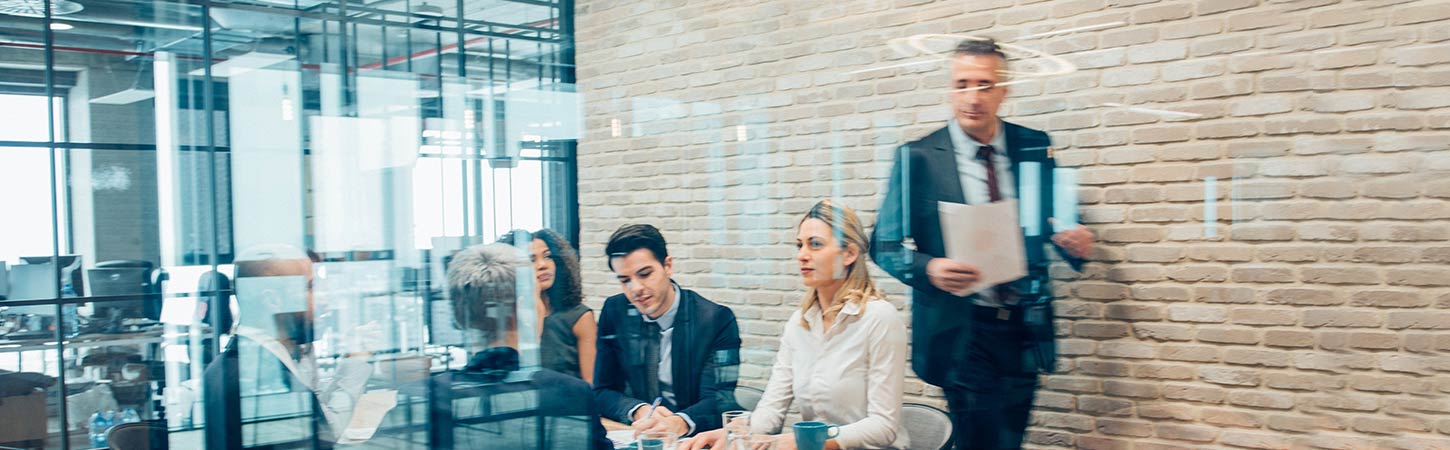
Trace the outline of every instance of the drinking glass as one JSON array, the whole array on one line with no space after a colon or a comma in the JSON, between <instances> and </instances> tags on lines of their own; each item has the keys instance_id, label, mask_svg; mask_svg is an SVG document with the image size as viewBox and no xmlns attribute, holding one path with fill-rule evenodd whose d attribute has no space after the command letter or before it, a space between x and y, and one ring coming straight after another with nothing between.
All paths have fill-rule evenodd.
<instances>
[{"instance_id":1,"label":"drinking glass","mask_svg":"<svg viewBox=\"0 0 1450 450\"><path fill-rule=\"evenodd\" d=\"M668 432L651 431L642 433L636 439L637 450L674 450L676 441L678 439L678 435Z\"/></svg>"},{"instance_id":2,"label":"drinking glass","mask_svg":"<svg viewBox=\"0 0 1450 450\"><path fill-rule=\"evenodd\" d=\"M731 450L737 450L743 447L745 437L750 435L750 426L749 424L750 412L742 410L733 410L722 413L722 427L726 432L725 448Z\"/></svg>"}]
</instances>

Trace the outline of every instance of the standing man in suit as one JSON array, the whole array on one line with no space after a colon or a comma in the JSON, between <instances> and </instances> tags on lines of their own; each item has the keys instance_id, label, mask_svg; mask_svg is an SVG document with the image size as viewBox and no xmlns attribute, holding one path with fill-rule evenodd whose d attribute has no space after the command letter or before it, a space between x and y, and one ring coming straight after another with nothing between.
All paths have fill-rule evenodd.
<instances>
[{"instance_id":1,"label":"standing man in suit","mask_svg":"<svg viewBox=\"0 0 1450 450\"><path fill-rule=\"evenodd\" d=\"M996 114L1008 91L1002 84L1008 62L994 40L970 38L959 43L950 62L953 117L945 127L899 149L872 239L871 255L881 268L913 288L912 367L921 379L944 389L954 424L954 442L957 449L1016 449L1023 439L1039 374L1054 369L1055 352L1046 245L1050 242L1076 270L1093 248L1094 235L1081 225L1059 224L1052 218L1053 167L1049 138L1044 132L1001 121ZM978 286L980 268L947 259L942 229L938 212L938 202L980 204L1016 198L1024 193L1022 221L1028 276L996 286ZM1038 180L1034 185L1019 186L1017 180ZM1053 234L1053 225L1064 227Z\"/></svg>"},{"instance_id":2,"label":"standing man in suit","mask_svg":"<svg viewBox=\"0 0 1450 450\"><path fill-rule=\"evenodd\" d=\"M621 284L623 292L606 300L598 327L597 356L594 378L596 397L605 417L632 425L636 431L667 431L682 436L720 428L720 412L735 408L733 397L738 375L740 339L736 319L732 311L674 283L672 279L673 259L667 252L666 243L658 229L650 225L625 225L612 235L606 247L609 266ZM651 405L657 397L664 399L651 415Z\"/></svg>"}]
</instances>

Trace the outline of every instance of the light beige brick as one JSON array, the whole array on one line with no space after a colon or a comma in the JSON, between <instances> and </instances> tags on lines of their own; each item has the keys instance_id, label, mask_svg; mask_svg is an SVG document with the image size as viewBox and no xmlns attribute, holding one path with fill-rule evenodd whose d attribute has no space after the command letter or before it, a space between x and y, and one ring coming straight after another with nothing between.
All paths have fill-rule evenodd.
<instances>
[{"instance_id":1,"label":"light beige brick","mask_svg":"<svg viewBox=\"0 0 1450 450\"><path fill-rule=\"evenodd\" d=\"M1137 8L1133 13L1132 18L1134 24L1146 24L1186 18L1192 16L1192 5L1185 2L1177 2L1175 3L1166 4Z\"/></svg>"},{"instance_id":2,"label":"light beige brick","mask_svg":"<svg viewBox=\"0 0 1450 450\"><path fill-rule=\"evenodd\" d=\"M1293 448L1292 437L1281 433L1272 433L1241 431L1225 431L1220 438L1221 443L1235 447L1267 450Z\"/></svg>"},{"instance_id":3,"label":"light beige brick","mask_svg":"<svg viewBox=\"0 0 1450 450\"><path fill-rule=\"evenodd\" d=\"M1131 298L1148 301L1184 301L1191 298L1188 289L1180 286L1163 286L1134 286L1131 290Z\"/></svg>"},{"instance_id":4,"label":"light beige brick","mask_svg":"<svg viewBox=\"0 0 1450 450\"><path fill-rule=\"evenodd\" d=\"M1265 134L1272 135L1286 135L1307 133L1318 134L1335 133L1342 129L1340 120L1333 117L1303 117L1289 118L1271 118L1266 121L1264 127Z\"/></svg>"},{"instance_id":5,"label":"light beige brick","mask_svg":"<svg viewBox=\"0 0 1450 450\"><path fill-rule=\"evenodd\" d=\"M1312 28L1323 28L1336 27L1367 22L1374 19L1373 15L1365 14L1364 11L1358 8L1339 8L1312 12L1309 16L1309 23Z\"/></svg>"},{"instance_id":6,"label":"light beige brick","mask_svg":"<svg viewBox=\"0 0 1450 450\"><path fill-rule=\"evenodd\" d=\"M1279 266L1245 265L1234 266L1231 270L1231 279L1236 282L1245 283L1288 283L1296 281L1292 268Z\"/></svg>"},{"instance_id":7,"label":"light beige brick","mask_svg":"<svg viewBox=\"0 0 1450 450\"><path fill-rule=\"evenodd\" d=\"M1172 400L1179 400L1191 402L1214 404L1221 404L1227 396L1227 391L1221 387L1191 384L1168 383L1164 385L1164 398Z\"/></svg>"},{"instance_id":8,"label":"light beige brick","mask_svg":"<svg viewBox=\"0 0 1450 450\"><path fill-rule=\"evenodd\" d=\"M1225 21L1221 18L1208 18L1210 19L1198 20L1182 23L1182 26L1174 27L1168 27L1161 30L1160 35L1161 39L1168 40L1192 38L1196 37L1217 35L1223 31Z\"/></svg>"},{"instance_id":9,"label":"light beige brick","mask_svg":"<svg viewBox=\"0 0 1450 450\"><path fill-rule=\"evenodd\" d=\"M1131 28L1108 30L1100 34L1099 39L1101 48L1126 47L1133 46L1155 42L1158 38L1158 29L1149 27L1131 27Z\"/></svg>"},{"instance_id":10,"label":"light beige brick","mask_svg":"<svg viewBox=\"0 0 1450 450\"><path fill-rule=\"evenodd\" d=\"M1312 95L1308 100L1309 108L1319 113L1337 113L1359 111L1373 109L1376 105L1376 96L1372 94L1360 93L1329 93Z\"/></svg>"},{"instance_id":11,"label":"light beige brick","mask_svg":"<svg viewBox=\"0 0 1450 450\"><path fill-rule=\"evenodd\" d=\"M1343 420L1332 416L1306 416L1278 414L1268 416L1266 423L1268 429L1283 432L1308 433L1324 430L1342 430L1346 428Z\"/></svg>"},{"instance_id":12,"label":"light beige brick","mask_svg":"<svg viewBox=\"0 0 1450 450\"><path fill-rule=\"evenodd\" d=\"M1155 435L1164 439L1205 443L1214 441L1220 432L1217 428L1207 426L1164 423L1157 425Z\"/></svg>"},{"instance_id":13,"label":"light beige brick","mask_svg":"<svg viewBox=\"0 0 1450 450\"><path fill-rule=\"evenodd\" d=\"M1187 57L1188 49L1186 43L1179 41L1170 41L1151 44L1134 46L1129 49L1127 56L1129 63L1136 64L1154 63L1180 60Z\"/></svg>"},{"instance_id":14,"label":"light beige brick","mask_svg":"<svg viewBox=\"0 0 1450 450\"><path fill-rule=\"evenodd\" d=\"M1246 53L1239 55L1233 55L1229 61L1229 68L1234 73L1254 73L1293 68L1301 63L1303 59L1302 55L1290 53L1270 52L1268 53Z\"/></svg>"},{"instance_id":15,"label":"light beige brick","mask_svg":"<svg viewBox=\"0 0 1450 450\"><path fill-rule=\"evenodd\" d=\"M1175 341L1180 342L1193 340L1194 331L1191 326L1185 325L1157 323L1134 323L1133 328L1133 336L1143 340L1166 342ZM1135 376L1151 378L1160 377L1167 378L1180 377L1175 379L1189 379L1191 375L1187 376L1163 374L1144 375L1135 368Z\"/></svg>"},{"instance_id":16,"label":"light beige brick","mask_svg":"<svg viewBox=\"0 0 1450 450\"><path fill-rule=\"evenodd\" d=\"M1301 270L1301 282L1317 284L1365 284L1372 285L1380 283L1380 276L1378 271L1373 267L1333 266L1321 266L1317 267L1306 267Z\"/></svg>"},{"instance_id":17,"label":"light beige brick","mask_svg":"<svg viewBox=\"0 0 1450 450\"><path fill-rule=\"evenodd\" d=\"M1209 306L1177 305L1173 305L1166 308L1168 320L1176 322L1209 323L1222 323L1227 321L1229 310L1223 307Z\"/></svg>"},{"instance_id":18,"label":"light beige brick","mask_svg":"<svg viewBox=\"0 0 1450 450\"><path fill-rule=\"evenodd\" d=\"M1270 347L1295 348L1312 348L1317 341L1313 333L1307 331L1291 330L1265 330L1263 339L1264 345ZM1269 387L1274 387L1271 375Z\"/></svg>"},{"instance_id":19,"label":"light beige brick","mask_svg":"<svg viewBox=\"0 0 1450 450\"><path fill-rule=\"evenodd\" d=\"M1311 328L1324 327L1375 328L1381 326L1383 322L1377 314L1366 314L1365 312L1339 309L1310 309L1304 311L1301 324L1305 327Z\"/></svg>"},{"instance_id":20,"label":"light beige brick","mask_svg":"<svg viewBox=\"0 0 1450 450\"><path fill-rule=\"evenodd\" d=\"M1203 123L1195 125L1194 134L1200 139L1243 138L1252 137L1258 135L1261 131L1262 124L1258 121L1245 121L1216 121Z\"/></svg>"},{"instance_id":21,"label":"light beige brick","mask_svg":"<svg viewBox=\"0 0 1450 450\"><path fill-rule=\"evenodd\" d=\"M1260 339L1258 332L1252 329L1207 327L1199 327L1196 336L1197 340L1204 343L1225 344L1250 345L1259 343ZM1242 359L1234 356L1234 349L1226 349L1224 355L1224 362L1231 364L1243 364L1235 361Z\"/></svg>"},{"instance_id":22,"label":"light beige brick","mask_svg":"<svg viewBox=\"0 0 1450 450\"><path fill-rule=\"evenodd\" d=\"M1402 66L1425 66L1450 62L1450 44L1434 44L1395 49L1391 54L1392 63Z\"/></svg>"},{"instance_id":23,"label":"light beige brick","mask_svg":"<svg viewBox=\"0 0 1450 450\"><path fill-rule=\"evenodd\" d=\"M1205 57L1245 51L1254 47L1253 37L1249 35L1230 35L1228 36L1217 36L1195 39L1190 46L1191 52L1194 57Z\"/></svg>"},{"instance_id":24,"label":"light beige brick","mask_svg":"<svg viewBox=\"0 0 1450 450\"><path fill-rule=\"evenodd\" d=\"M1196 100L1213 99L1245 95L1252 93L1254 89L1254 83L1252 78L1244 77L1235 77L1233 78L1221 78L1197 82L1190 86L1191 98Z\"/></svg>"},{"instance_id":25,"label":"light beige brick","mask_svg":"<svg viewBox=\"0 0 1450 450\"><path fill-rule=\"evenodd\" d=\"M1295 405L1294 398L1290 395L1276 392L1235 390L1230 392L1228 396L1228 403L1237 406L1268 409L1285 410L1291 409Z\"/></svg>"},{"instance_id":26,"label":"light beige brick","mask_svg":"<svg viewBox=\"0 0 1450 450\"><path fill-rule=\"evenodd\" d=\"M1195 4L1198 16L1203 16L1244 9L1259 6L1259 0L1200 0Z\"/></svg>"},{"instance_id":27,"label":"light beige brick","mask_svg":"<svg viewBox=\"0 0 1450 450\"><path fill-rule=\"evenodd\" d=\"M1205 285L1194 288L1194 299L1199 302L1212 303L1251 304L1256 302L1256 295L1254 290L1250 288Z\"/></svg>"},{"instance_id":28,"label":"light beige brick","mask_svg":"<svg viewBox=\"0 0 1450 450\"><path fill-rule=\"evenodd\" d=\"M1209 424L1227 427L1257 428L1262 425L1263 419L1260 415L1253 412L1234 409L1216 408L1202 408L1200 411L1202 421Z\"/></svg>"},{"instance_id":29,"label":"light beige brick","mask_svg":"<svg viewBox=\"0 0 1450 450\"><path fill-rule=\"evenodd\" d=\"M1330 90L1336 88L1334 74L1326 73L1296 73L1291 72L1280 74L1272 74L1266 73L1260 74L1256 89L1261 93L1272 93L1314 90Z\"/></svg>"},{"instance_id":30,"label":"light beige brick","mask_svg":"<svg viewBox=\"0 0 1450 450\"><path fill-rule=\"evenodd\" d=\"M1258 386L1261 382L1259 371L1250 369L1221 366L1203 366L1198 369L1199 379L1204 382L1221 385L1230 386Z\"/></svg>"},{"instance_id":31,"label":"light beige brick","mask_svg":"<svg viewBox=\"0 0 1450 450\"><path fill-rule=\"evenodd\" d=\"M1308 306L1322 306L1339 305L1345 303L1343 295L1336 290L1320 288L1281 288L1268 290L1264 298L1265 304L1273 305L1278 304Z\"/></svg>"}]
</instances>

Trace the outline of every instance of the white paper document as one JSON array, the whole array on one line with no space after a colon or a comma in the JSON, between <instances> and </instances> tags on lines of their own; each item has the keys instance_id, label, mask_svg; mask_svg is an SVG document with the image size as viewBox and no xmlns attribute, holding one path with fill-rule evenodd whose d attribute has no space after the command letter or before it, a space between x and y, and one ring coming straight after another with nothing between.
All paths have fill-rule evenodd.
<instances>
[{"instance_id":1,"label":"white paper document","mask_svg":"<svg viewBox=\"0 0 1450 450\"><path fill-rule=\"evenodd\" d=\"M607 438L611 440L615 448L626 448L631 444L635 442L634 433L634 429L625 429L623 430L619 430L607 431Z\"/></svg>"},{"instance_id":2,"label":"white paper document","mask_svg":"<svg viewBox=\"0 0 1450 450\"><path fill-rule=\"evenodd\" d=\"M978 205L943 202L938 203L939 212L947 258L965 264L975 266L981 271L979 281L967 292L957 292L953 294L961 296L986 290L996 285L1021 278L1026 275L1025 251L1016 200L1008 200Z\"/></svg>"}]
</instances>

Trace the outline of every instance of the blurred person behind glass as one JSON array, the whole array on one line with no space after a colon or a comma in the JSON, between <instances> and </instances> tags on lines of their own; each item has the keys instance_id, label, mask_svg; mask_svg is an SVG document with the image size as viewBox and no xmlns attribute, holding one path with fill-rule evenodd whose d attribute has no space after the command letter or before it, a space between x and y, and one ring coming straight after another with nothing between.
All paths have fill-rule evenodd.
<instances>
[{"instance_id":1,"label":"blurred person behind glass","mask_svg":"<svg viewBox=\"0 0 1450 450\"><path fill-rule=\"evenodd\" d=\"M869 276L867 260L869 240L855 211L826 200L817 203L798 223L796 259L806 291L800 305L787 322L767 386L749 420L752 434L781 433L788 408L795 403L804 421L820 421L840 425L838 437L826 441L826 449L852 449L907 448L907 435L899 430L907 349L907 331L895 307L888 301ZM724 429L703 433L689 442L689 449L724 448ZM777 450L795 450L794 434L785 433L777 439Z\"/></svg>"},{"instance_id":2,"label":"blurred person behind glass","mask_svg":"<svg viewBox=\"0 0 1450 450\"><path fill-rule=\"evenodd\" d=\"M206 392L208 416L220 419L206 422L208 448L239 448L241 444L241 362L239 348L243 338L260 349L261 361L277 360L284 367L286 385L304 387L317 398L321 416L329 425L326 439L341 443L354 443L369 440L385 413L394 405L395 392L390 390L368 390L367 381L373 370L369 348L377 345L370 339L382 333L375 322L351 330L341 348L333 349L336 355L317 355L315 320L317 314L313 290L314 264L318 259L317 255L286 244L269 244L248 248L235 258L236 295L220 313L223 337L221 354L210 362L205 371L203 388ZM333 369L324 371L317 369L319 357L334 360ZM354 418L354 412L361 412L360 404L366 404L366 417ZM255 367L247 367L256 374L268 373ZM260 385L264 380L258 377L252 380Z\"/></svg>"},{"instance_id":3,"label":"blurred person behind glass","mask_svg":"<svg viewBox=\"0 0 1450 450\"><path fill-rule=\"evenodd\" d=\"M580 418L586 423L555 420L527 420L514 422L531 426L545 425L548 430L521 430L511 434L512 427L502 427L502 434L487 437L494 444L505 446L511 445L534 448L523 444L538 436L545 436L552 448L571 449L608 449L612 447L600 422L590 386L580 379L546 368L521 368L519 361L518 311L521 301L534 283L528 282L533 273L522 251L506 244L494 243L466 248L453 256L447 268L448 293L457 326L482 332L486 348L472 356L464 371L445 373L434 377L433 389L448 391L454 382L489 384L522 377L528 380L523 390L537 395L525 395L534 399L534 416L550 418ZM433 408L453 408L452 395L437 395ZM500 392L519 392L514 387Z\"/></svg>"},{"instance_id":4,"label":"blurred person behind glass","mask_svg":"<svg viewBox=\"0 0 1450 450\"><path fill-rule=\"evenodd\" d=\"M593 311L582 303L581 272L578 255L568 241L555 230L541 229L532 233L516 230L500 238L499 242L528 249L529 260L534 270L534 308L537 313L540 338L541 363L544 368L592 382L596 348L597 326Z\"/></svg>"},{"instance_id":5,"label":"blurred person behind glass","mask_svg":"<svg viewBox=\"0 0 1450 450\"><path fill-rule=\"evenodd\" d=\"M1051 262L1046 246L1051 245L1073 269L1080 269L1095 245L1095 235L1081 224L1057 223L1052 143L1047 133L1001 120L998 112L1008 93L1008 55L993 39L970 37L960 41L951 58L949 91L952 117L935 132L899 147L874 230L871 256L881 269L913 288L912 315L912 366L920 380L942 388L954 423L954 445L959 449L1017 449L1025 439L1039 374L1052 372L1056 366L1056 353ZM962 230L943 229L938 210L939 203L979 205L1021 200L1020 228L1027 276L987 287L981 283L982 267L947 258L946 237Z\"/></svg>"}]
</instances>

